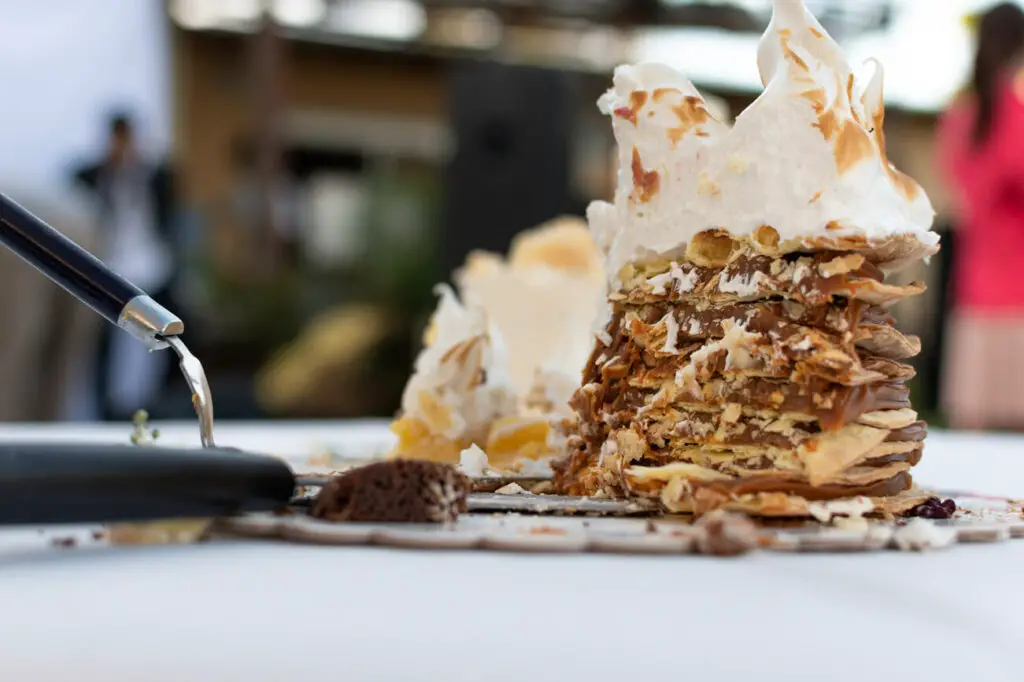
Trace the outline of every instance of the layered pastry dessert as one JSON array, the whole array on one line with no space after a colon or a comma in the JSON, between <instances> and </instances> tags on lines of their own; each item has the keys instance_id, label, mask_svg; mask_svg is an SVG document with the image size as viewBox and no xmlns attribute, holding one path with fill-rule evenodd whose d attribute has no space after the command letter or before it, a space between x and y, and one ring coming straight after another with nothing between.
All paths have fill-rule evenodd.
<instances>
[{"instance_id":1,"label":"layered pastry dessert","mask_svg":"<svg viewBox=\"0 0 1024 682\"><path fill-rule=\"evenodd\" d=\"M401 414L391 427L399 438L393 456L458 463L466 450L476 470L484 459L490 468L502 471L531 469L535 463L564 453L568 421L574 416L569 404L592 345L594 324L603 305L605 282L602 258L582 220L561 219L523 233L512 244L508 258L492 253L474 252L454 278L459 292L443 285L439 287L440 301L425 334L424 346L404 391Z\"/></svg>"},{"instance_id":2,"label":"layered pastry dessert","mask_svg":"<svg viewBox=\"0 0 1024 682\"><path fill-rule=\"evenodd\" d=\"M906 382L915 372L906 361L919 351L919 340L898 332L887 306L922 291L924 286L887 284L885 275L938 251L938 237L930 228L934 212L922 188L888 162L884 133L883 72L877 63L866 80L854 74L839 48L799 0L775 0L772 20L758 47L758 66L765 91L730 126L714 117L695 87L675 70L657 63L620 67L598 106L611 118L619 150L619 176L614 203L596 202L587 210L591 231L606 256L610 311L572 401L579 422L567 456L557 468L557 487L571 494L653 497L671 511L700 513L720 508L768 516L819 516L822 505L867 507L878 512L902 513L927 499L913 488L911 470L921 457L926 428L912 409Z\"/></svg>"}]
</instances>

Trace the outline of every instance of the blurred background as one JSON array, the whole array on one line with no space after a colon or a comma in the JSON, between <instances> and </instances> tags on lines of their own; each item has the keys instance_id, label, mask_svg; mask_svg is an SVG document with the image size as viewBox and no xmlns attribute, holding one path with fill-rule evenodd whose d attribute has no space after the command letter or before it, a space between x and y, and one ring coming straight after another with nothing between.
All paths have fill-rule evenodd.
<instances>
[{"instance_id":1,"label":"blurred background","mask_svg":"<svg viewBox=\"0 0 1024 682\"><path fill-rule=\"evenodd\" d=\"M186 340L208 369L220 419L388 416L394 412L434 301L432 290L474 247L503 251L515 233L562 214L582 215L589 199L610 197L614 187L611 127L594 106L617 63L658 59L679 68L734 116L760 91L754 50L770 14L771 0L169 0L5 0L0 5L0 89L6 102L0 131L0 188L131 276L186 320ZM929 282L930 292L901 306L901 327L924 338L915 385L915 405L937 419L950 259L956 256L949 197L933 162L936 119L969 79L974 48L971 15L992 3L963 0L806 0L857 65L873 55L885 64L889 158L925 186L935 205L946 248L929 266L905 274ZM0 335L0 419L126 419L137 406L160 418L191 417L191 402L168 357L147 356L10 254L0 254L5 326Z\"/></svg>"}]
</instances>

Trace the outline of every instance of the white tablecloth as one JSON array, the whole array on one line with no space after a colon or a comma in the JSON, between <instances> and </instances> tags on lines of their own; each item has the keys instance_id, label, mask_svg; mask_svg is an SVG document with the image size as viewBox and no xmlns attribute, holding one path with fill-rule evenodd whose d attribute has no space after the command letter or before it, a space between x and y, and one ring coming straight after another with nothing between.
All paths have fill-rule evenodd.
<instances>
[{"instance_id":1,"label":"white tablecloth","mask_svg":"<svg viewBox=\"0 0 1024 682\"><path fill-rule=\"evenodd\" d=\"M0 680L179 681L285 680L545 681L654 680L831 682L976 680L982 682L1024 679L1024 586L1024 540L992 545L961 546L932 554L756 555L735 559L692 557L538 556L477 552L425 552L362 548L315 547L252 541L192 546L0 553ZM916 477L925 485L1024 497L1024 438L934 433ZM220 425L218 436L222 443L304 458L315 447L328 445L353 455L385 447L389 438L382 424ZM0 427L0 438L125 440L128 428ZM190 424L164 428L167 443L197 442Z\"/></svg>"}]
</instances>

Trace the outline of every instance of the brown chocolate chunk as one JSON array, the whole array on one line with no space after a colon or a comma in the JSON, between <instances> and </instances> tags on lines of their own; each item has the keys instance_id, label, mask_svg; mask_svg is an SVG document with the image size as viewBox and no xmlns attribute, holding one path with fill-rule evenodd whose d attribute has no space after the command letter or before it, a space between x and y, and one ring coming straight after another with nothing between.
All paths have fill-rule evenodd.
<instances>
[{"instance_id":1,"label":"brown chocolate chunk","mask_svg":"<svg viewBox=\"0 0 1024 682\"><path fill-rule=\"evenodd\" d=\"M467 496L470 490L470 480L450 465L426 461L397 459L375 463L348 471L330 480L321 490L311 510L312 516L330 521L375 522L441 523L454 521L467 507Z\"/></svg>"},{"instance_id":2,"label":"brown chocolate chunk","mask_svg":"<svg viewBox=\"0 0 1024 682\"><path fill-rule=\"evenodd\" d=\"M905 512L904 516L909 517L917 517L931 519L947 519L952 518L957 509L956 503L953 499L941 500L937 497L933 497Z\"/></svg>"}]
</instances>

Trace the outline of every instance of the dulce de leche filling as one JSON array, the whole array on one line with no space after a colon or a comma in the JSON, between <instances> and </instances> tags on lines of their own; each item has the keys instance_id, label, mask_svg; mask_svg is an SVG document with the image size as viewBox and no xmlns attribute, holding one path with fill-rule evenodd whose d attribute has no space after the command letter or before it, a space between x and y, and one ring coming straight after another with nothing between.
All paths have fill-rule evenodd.
<instances>
[{"instance_id":1,"label":"dulce de leche filling","mask_svg":"<svg viewBox=\"0 0 1024 682\"><path fill-rule=\"evenodd\" d=\"M743 478L728 482L711 484L704 487L730 495L743 495L773 492L781 492L801 497L810 501L818 501L857 496L878 497L894 495L909 488L912 481L909 473L901 472L888 479L880 482L864 485L843 486L830 484L815 486L781 476L768 475Z\"/></svg>"},{"instance_id":2,"label":"dulce de leche filling","mask_svg":"<svg viewBox=\"0 0 1024 682\"><path fill-rule=\"evenodd\" d=\"M742 378L734 381L713 380L702 387L702 395L688 392L678 404L689 405L702 404L719 407L735 404L785 413L797 413L817 419L823 430L836 430L867 413L882 410L894 410L910 407L910 393L904 382L899 380L858 386L842 386L814 379L801 386L781 380L757 378ZM607 395L611 399L610 404L612 413L626 413L635 416L638 409L648 404L655 391L632 388L616 391L614 386Z\"/></svg>"}]
</instances>

